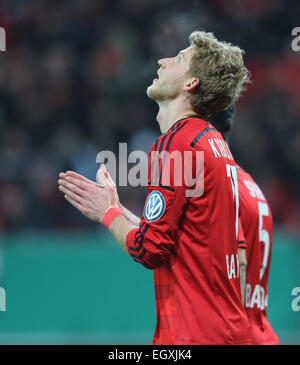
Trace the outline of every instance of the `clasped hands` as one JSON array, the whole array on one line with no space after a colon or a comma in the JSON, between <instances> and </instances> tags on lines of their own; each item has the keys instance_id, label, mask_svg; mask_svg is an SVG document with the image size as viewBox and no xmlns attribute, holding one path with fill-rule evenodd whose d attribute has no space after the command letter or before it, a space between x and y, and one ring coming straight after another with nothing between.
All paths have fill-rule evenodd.
<instances>
[{"instance_id":1,"label":"clasped hands","mask_svg":"<svg viewBox=\"0 0 300 365\"><path fill-rule=\"evenodd\" d=\"M97 172L97 179L98 183L92 181L72 171L68 171L65 173L60 173L58 183L59 189L64 195L65 199L87 217L92 220L100 222L108 209L114 207L118 208L120 204L116 186L109 174L104 164L101 164Z\"/></svg>"}]
</instances>

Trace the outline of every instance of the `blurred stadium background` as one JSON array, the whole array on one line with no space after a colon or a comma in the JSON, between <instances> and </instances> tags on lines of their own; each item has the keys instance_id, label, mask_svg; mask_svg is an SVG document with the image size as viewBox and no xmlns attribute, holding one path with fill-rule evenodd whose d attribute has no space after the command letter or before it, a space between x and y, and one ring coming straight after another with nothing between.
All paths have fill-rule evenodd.
<instances>
[{"instance_id":1,"label":"blurred stadium background","mask_svg":"<svg viewBox=\"0 0 300 365\"><path fill-rule=\"evenodd\" d=\"M143 0L0 0L0 26L6 30L6 52L0 52L0 284L7 291L7 312L0 312L0 344L94 344L151 343L155 325L155 307L152 273L135 263L113 243L106 230L90 222L64 201L57 189L58 173L70 168L94 180L97 168L96 156L99 151L110 150L118 153L118 142L129 142L129 150L147 150L159 132L155 119L157 108L146 96L145 91L155 75L159 58L172 56L187 45L187 34L196 29L213 31L218 38L238 45L246 51L245 59L252 76L252 83L238 104L235 125L231 140L231 148L238 162L254 176L269 200L275 220L273 255L269 285L269 319L284 344L300 344L300 312L291 311L292 289L300 285L300 127L300 52L291 51L292 29L300 24L299 1L223 0L198 1ZM123 187L119 189L122 202L139 215L142 210L146 188Z\"/></svg>"}]
</instances>

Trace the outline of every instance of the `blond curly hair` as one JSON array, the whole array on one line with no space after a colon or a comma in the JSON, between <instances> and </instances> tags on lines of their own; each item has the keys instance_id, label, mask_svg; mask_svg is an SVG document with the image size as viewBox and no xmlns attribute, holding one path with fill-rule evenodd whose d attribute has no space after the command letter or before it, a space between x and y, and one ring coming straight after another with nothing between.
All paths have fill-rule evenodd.
<instances>
[{"instance_id":1,"label":"blond curly hair","mask_svg":"<svg viewBox=\"0 0 300 365\"><path fill-rule=\"evenodd\" d=\"M249 72L244 65L243 57L244 51L238 47L226 42L221 42L216 39L213 33L209 33L202 31L195 31L189 35L190 46L194 47L194 51L191 57L188 74L199 79L200 83L190 96L190 103L195 112L201 116L206 117L226 109L232 104L237 101L244 89L244 85L250 81L249 76Z\"/></svg>"}]
</instances>

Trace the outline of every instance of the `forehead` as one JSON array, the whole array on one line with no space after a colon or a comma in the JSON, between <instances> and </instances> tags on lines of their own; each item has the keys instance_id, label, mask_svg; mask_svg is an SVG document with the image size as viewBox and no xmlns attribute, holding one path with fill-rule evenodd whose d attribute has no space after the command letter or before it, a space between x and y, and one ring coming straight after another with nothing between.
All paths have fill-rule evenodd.
<instances>
[{"instance_id":1,"label":"forehead","mask_svg":"<svg viewBox=\"0 0 300 365\"><path fill-rule=\"evenodd\" d=\"M179 54L185 55L183 56L185 57L189 57L191 56L193 52L195 47L193 46L191 46L187 48L180 51Z\"/></svg>"}]
</instances>

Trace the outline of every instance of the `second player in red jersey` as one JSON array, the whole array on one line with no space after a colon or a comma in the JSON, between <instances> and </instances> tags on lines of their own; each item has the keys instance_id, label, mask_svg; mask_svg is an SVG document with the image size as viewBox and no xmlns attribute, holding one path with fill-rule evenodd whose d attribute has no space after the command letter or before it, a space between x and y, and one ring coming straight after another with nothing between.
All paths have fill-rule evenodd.
<instances>
[{"instance_id":1,"label":"second player in red jersey","mask_svg":"<svg viewBox=\"0 0 300 365\"><path fill-rule=\"evenodd\" d=\"M267 318L268 286L268 280L271 260L273 223L272 214L268 204L263 194L258 186L249 174L245 172L242 168L238 168L238 179L240 203L240 217L247 246L247 255L248 267L247 265L245 306L250 320L252 339L254 344L276 345L279 341Z\"/></svg>"},{"instance_id":2,"label":"second player in red jersey","mask_svg":"<svg viewBox=\"0 0 300 365\"><path fill-rule=\"evenodd\" d=\"M267 318L268 280L271 260L272 248L273 221L271 211L264 195L251 176L237 165L237 172L239 192L240 213L241 235L244 235L247 260L246 281L244 302L251 326L251 333L253 344L260 345L274 345L279 344L278 338ZM233 122L235 107L233 104L230 108L210 118L211 122L222 134L227 141ZM242 243L240 247L244 247Z\"/></svg>"}]
</instances>

